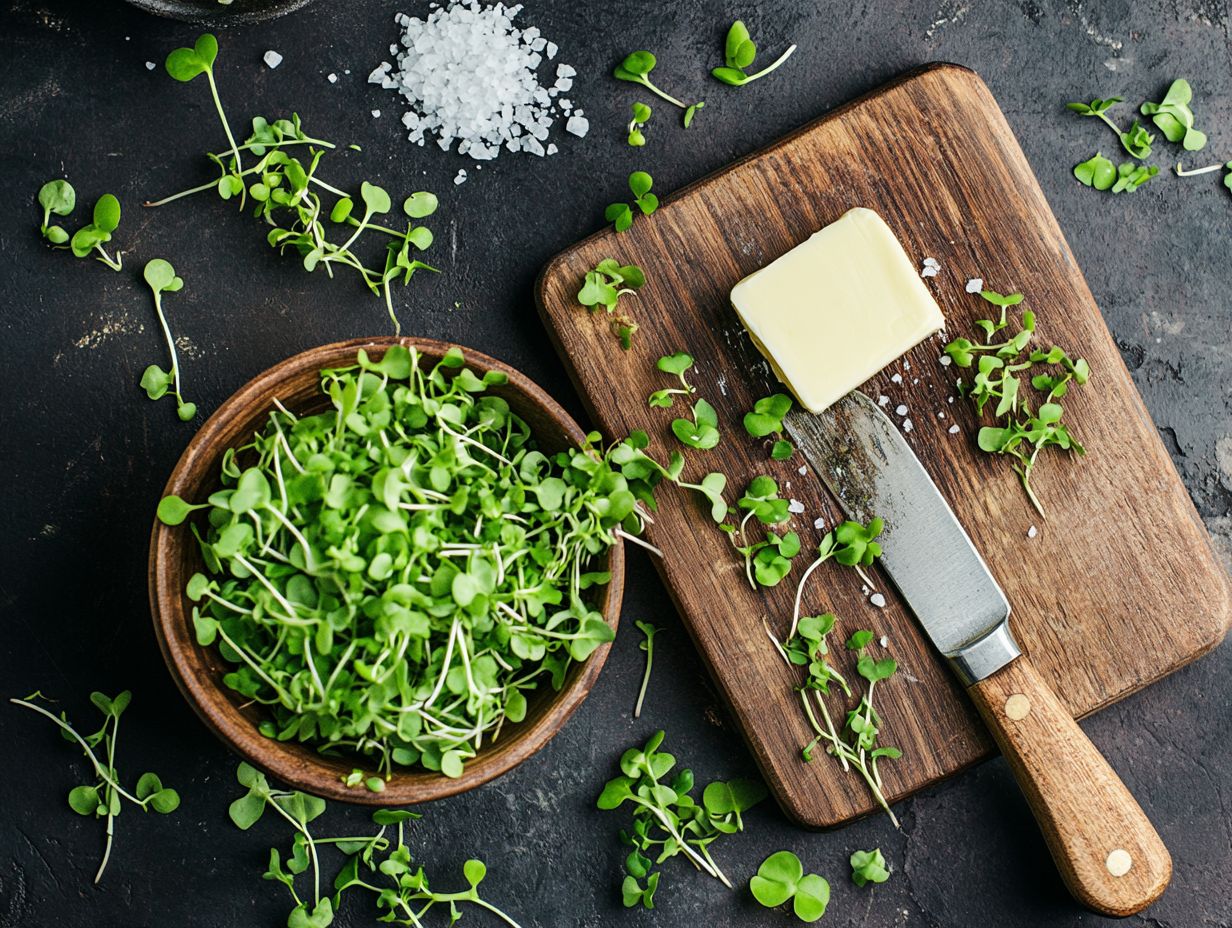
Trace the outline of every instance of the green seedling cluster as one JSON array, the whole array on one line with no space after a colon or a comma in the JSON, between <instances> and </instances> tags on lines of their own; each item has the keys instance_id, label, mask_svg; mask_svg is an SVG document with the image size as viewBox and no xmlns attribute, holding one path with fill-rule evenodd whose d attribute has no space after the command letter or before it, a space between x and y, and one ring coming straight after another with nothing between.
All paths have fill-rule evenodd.
<instances>
[{"instance_id":1,"label":"green seedling cluster","mask_svg":"<svg viewBox=\"0 0 1232 928\"><path fill-rule=\"evenodd\" d=\"M1084 117L1094 117L1105 123L1118 137L1125 150L1133 157L1141 160L1150 156L1154 137L1139 121L1135 120L1128 131L1122 131L1107 113L1116 105L1123 102L1122 97L1111 97L1104 99L1094 99L1090 103L1072 102L1066 104L1068 109Z\"/></svg>"},{"instance_id":2,"label":"green seedling cluster","mask_svg":"<svg viewBox=\"0 0 1232 928\"><path fill-rule=\"evenodd\" d=\"M138 780L132 793L122 786L115 760L119 720L131 702L132 694L126 689L113 698L97 691L90 694L90 701L104 717L101 727L93 733L82 735L72 726L64 712L56 715L39 702L48 700L37 692L22 699L10 699L13 704L38 713L56 724L64 738L80 747L92 768L91 782L74 787L67 796L68 806L76 813L105 820L105 848L93 882L98 884L108 864L114 842L115 822L126 801L144 811L152 810L164 815L173 812L180 806L180 797L175 790L164 786L156 773L146 772Z\"/></svg>"},{"instance_id":3,"label":"green seedling cluster","mask_svg":"<svg viewBox=\"0 0 1232 928\"><path fill-rule=\"evenodd\" d=\"M772 854L764 860L749 883L750 891L758 903L767 908L772 908L791 903L793 913L800 921L811 923L820 920L826 911L830 897L829 883L821 876L811 873L806 874L802 863L794 852L784 850Z\"/></svg>"},{"instance_id":4,"label":"green seedling cluster","mask_svg":"<svg viewBox=\"0 0 1232 928\"><path fill-rule=\"evenodd\" d=\"M121 208L118 199L113 194L105 194L95 203L91 221L70 236L62 226L51 222L51 215L68 217L76 207L76 192L67 180L57 179L46 183L40 188L37 199L44 212L40 232L47 241L57 248L67 247L79 259L97 252L94 257L116 272L122 270L122 253L116 250L114 257L110 256L102 246L111 240L112 234L118 227L121 216Z\"/></svg>"},{"instance_id":5,"label":"green seedling cluster","mask_svg":"<svg viewBox=\"0 0 1232 928\"><path fill-rule=\"evenodd\" d=\"M264 880L283 884L291 895L293 906L286 920L287 928L329 928L343 907L344 895L366 894L374 899L380 922L423 928L429 911L438 907L448 913L449 926L461 919L464 905L472 905L492 913L508 925L519 928L513 918L479 895L478 887L488 872L483 860L466 860L462 870L467 889L449 892L433 891L424 868L415 864L406 841L406 827L421 816L407 810L375 810L371 819L380 828L374 835L314 836L310 827L327 810L325 801L304 792L274 789L262 773L244 762L237 768L237 780L248 792L233 801L228 812L233 823L244 832L252 828L269 809L293 828L293 840L285 859L277 848L270 848L267 870L262 874ZM322 855L330 847L347 856L332 883L333 892L323 891ZM300 891L298 877L309 872L310 891Z\"/></svg>"},{"instance_id":6,"label":"green seedling cluster","mask_svg":"<svg viewBox=\"0 0 1232 928\"><path fill-rule=\"evenodd\" d=\"M757 401L752 411L746 414L743 420L744 426L749 435L758 438L776 436L771 449L771 458L778 461L788 460L795 449L783 434L783 420L790 411L794 403L787 394L776 393Z\"/></svg>"},{"instance_id":7,"label":"green seedling cluster","mask_svg":"<svg viewBox=\"0 0 1232 928\"><path fill-rule=\"evenodd\" d=\"M601 305L612 318L612 330L625 350L630 350L632 336L638 327L629 316L618 310L619 301L621 296L635 293L645 285L646 279L641 269L635 265L622 265L612 257L600 261L593 270L586 272L578 297L579 303L592 311Z\"/></svg>"},{"instance_id":8,"label":"green seedling cluster","mask_svg":"<svg viewBox=\"0 0 1232 928\"><path fill-rule=\"evenodd\" d=\"M783 64L796 49L796 45L792 45L774 62L756 73L748 74L747 70L752 66L757 52L756 44L752 41L749 31L742 21L736 20L729 29L725 41L725 66L713 68L711 73L718 80L731 86L739 87L759 79L771 73Z\"/></svg>"},{"instance_id":9,"label":"green seedling cluster","mask_svg":"<svg viewBox=\"0 0 1232 928\"><path fill-rule=\"evenodd\" d=\"M969 398L980 416L991 406L998 425L981 427L976 440L982 451L1009 456L1029 500L1042 517L1046 514L1032 486L1031 479L1040 452L1049 446L1081 455L1086 452L1062 421L1064 409L1060 402L1072 385L1084 385L1090 377L1090 366L1084 358L1073 359L1061 346L1027 351L1036 329L1035 314L1029 310L1023 313L1022 326L1012 336L995 341L1008 326L1007 309L1022 302L1021 293L1006 295L984 289L980 297L1001 309L998 320L982 319L976 322L985 334L983 343L959 337L944 348L957 367L975 371L971 380L959 379L959 391ZM1037 408L1023 387L1023 376L1042 397Z\"/></svg>"},{"instance_id":10,"label":"green seedling cluster","mask_svg":"<svg viewBox=\"0 0 1232 928\"><path fill-rule=\"evenodd\" d=\"M632 808L632 828L621 832L621 840L632 849L626 858L622 896L625 906L652 908L661 873L656 868L672 857L683 855L693 866L729 887L733 886L712 856L709 848L719 837L744 830L742 814L765 798L766 788L757 780L713 781L704 788L700 803L691 794L695 784L693 771L683 768L667 779L676 766L676 757L660 750L666 733L658 731L641 747L630 748L620 757L621 774L606 783L596 803L599 809L611 811L627 804Z\"/></svg>"},{"instance_id":11,"label":"green seedling cluster","mask_svg":"<svg viewBox=\"0 0 1232 928\"><path fill-rule=\"evenodd\" d=\"M254 215L268 225L267 242L280 252L296 252L306 272L322 269L331 277L336 269L352 268L371 292L383 299L396 334L402 329L393 305L392 286L408 284L417 270L437 271L413 256L432 245L432 231L414 221L430 216L437 208L437 198L429 192L416 192L404 201L405 230L378 223L377 218L392 213L392 199L384 188L364 181L358 198L322 180L317 172L324 153L336 147L333 143L306 135L298 116L270 121L260 115L252 119L252 134L241 144L237 142L222 105L214 72L219 47L213 35L203 34L192 48L175 48L166 59L166 72L177 81L190 82L204 74L229 147L226 151L206 155L219 171L217 179L146 204L157 207L197 193L213 191L223 200L236 199L242 209L251 197ZM366 231L388 238L381 263L373 268L353 249ZM327 223L340 229L341 242L329 240ZM296 146L307 146L308 157L302 160L290 152ZM334 196L333 205L327 205L321 194Z\"/></svg>"},{"instance_id":12,"label":"green seedling cluster","mask_svg":"<svg viewBox=\"0 0 1232 928\"><path fill-rule=\"evenodd\" d=\"M651 82L649 76L658 63L655 55L649 51L639 50L631 53L615 68L613 75L616 79L641 85L665 101L683 110L683 124L686 129L691 125L696 113L705 106L704 101L688 104L667 93Z\"/></svg>"},{"instance_id":13,"label":"green seedling cluster","mask_svg":"<svg viewBox=\"0 0 1232 928\"><path fill-rule=\"evenodd\" d=\"M789 640L795 636L800 619L803 595L807 582L813 573L824 563L833 560L840 565L853 568L868 587L875 586L863 569L872 564L873 560L881 555L881 544L875 540L884 529L884 520L874 516L867 525L852 521L845 521L824 535L818 545L816 557L805 571L798 584L794 602L793 619L787 636Z\"/></svg>"},{"instance_id":14,"label":"green seedling cluster","mask_svg":"<svg viewBox=\"0 0 1232 928\"><path fill-rule=\"evenodd\" d=\"M766 527L778 525L789 520L789 501L778 496L779 487L774 479L764 474L751 480L737 504L737 509L745 512L737 526L724 525L736 550L744 559L746 579L754 589L758 584L769 587L777 585L790 571L791 561L801 548L800 538L796 532L787 532L781 536L769 529L762 540L751 543L747 536L747 527L752 520Z\"/></svg>"},{"instance_id":15,"label":"green seedling cluster","mask_svg":"<svg viewBox=\"0 0 1232 928\"><path fill-rule=\"evenodd\" d=\"M657 196L650 192L653 185L652 176L644 171L634 171L629 175L628 186L634 197L634 204L641 213L648 216L657 210L659 203ZM605 219L614 224L615 232L623 232L633 224L634 214L632 208L628 203L612 203L605 209Z\"/></svg>"},{"instance_id":16,"label":"green seedling cluster","mask_svg":"<svg viewBox=\"0 0 1232 928\"><path fill-rule=\"evenodd\" d=\"M880 848L867 851L857 850L850 855L849 861L852 872L851 876L854 885L862 887L868 884L879 884L887 881L890 873Z\"/></svg>"},{"instance_id":17,"label":"green seedling cluster","mask_svg":"<svg viewBox=\"0 0 1232 928\"><path fill-rule=\"evenodd\" d=\"M1099 190L1109 190L1113 193L1133 192L1160 172L1156 165L1141 165L1125 161L1118 166L1098 152L1092 158L1075 166L1073 170L1075 178L1086 186Z\"/></svg>"},{"instance_id":18,"label":"green seedling cluster","mask_svg":"<svg viewBox=\"0 0 1232 928\"><path fill-rule=\"evenodd\" d=\"M306 742L321 750L364 757L381 773L416 765L457 778L481 746L527 715L527 695L541 686L562 687L568 668L612 639L612 629L588 602L590 589L608 583L609 575L589 568L622 535L641 530L636 502L649 499L662 469L641 464L645 452L623 443L603 453L589 444L550 456L536 449L528 425L487 389L505 382L502 373L474 374L457 348L430 366L414 350L395 345L378 361L359 351L358 365L321 372L327 411L302 418L277 408L262 433L223 458L220 490L196 505L170 495L158 505L159 519L176 526L200 509L206 517L192 524L207 570L192 577L187 586L198 643L216 648L233 668L223 681L241 697L266 707L261 730L269 738Z\"/></svg>"}]
</instances>

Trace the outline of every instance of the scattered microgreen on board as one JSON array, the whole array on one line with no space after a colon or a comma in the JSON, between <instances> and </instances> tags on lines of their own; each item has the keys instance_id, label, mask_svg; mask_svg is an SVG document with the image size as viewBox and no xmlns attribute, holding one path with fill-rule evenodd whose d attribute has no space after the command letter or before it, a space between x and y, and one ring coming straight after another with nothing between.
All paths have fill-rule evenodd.
<instances>
[{"instance_id":1,"label":"scattered microgreen on board","mask_svg":"<svg viewBox=\"0 0 1232 928\"><path fill-rule=\"evenodd\" d=\"M775 439L771 448L771 458L778 461L788 460L794 451L793 445L783 435L783 420L790 411L793 404L792 399L786 394L777 393L756 401L753 410L744 416L743 423L748 434L757 438L761 438L773 435Z\"/></svg>"},{"instance_id":2,"label":"scattered microgreen on board","mask_svg":"<svg viewBox=\"0 0 1232 928\"><path fill-rule=\"evenodd\" d=\"M775 908L791 901L793 914L801 921L808 923L816 922L824 915L830 898L830 888L828 882L817 874L805 873L802 862L794 852L784 850L772 854L761 863L756 874L750 879L749 888L758 903L767 908Z\"/></svg>"},{"instance_id":3,"label":"scattered microgreen on board","mask_svg":"<svg viewBox=\"0 0 1232 928\"><path fill-rule=\"evenodd\" d=\"M823 536L818 545L816 557L803 574L798 585L794 603L793 618L787 639L794 637L800 620L802 599L807 582L813 573L823 564L832 559L840 565L853 568L869 588L874 585L862 568L870 566L873 560L881 555L881 544L875 540L884 529L884 520L874 516L867 525L852 521L845 521Z\"/></svg>"},{"instance_id":4,"label":"scattered microgreen on board","mask_svg":"<svg viewBox=\"0 0 1232 928\"><path fill-rule=\"evenodd\" d=\"M762 475L752 479L737 503L737 508L745 513L737 526L722 525L728 533L734 547L744 560L746 577L751 587L777 585L789 572L792 558L799 552L801 544L797 532L788 532L781 536L769 530L762 541L751 542L747 537L747 526L754 519L763 526L774 526L789 520L789 501L778 497L778 483L770 476Z\"/></svg>"},{"instance_id":5,"label":"scattered microgreen on board","mask_svg":"<svg viewBox=\"0 0 1232 928\"><path fill-rule=\"evenodd\" d=\"M94 782L76 786L68 794L67 801L72 810L82 816L92 816L105 820L105 848L93 882L98 884L108 864L113 845L116 819L122 811L124 800L145 811L153 810L161 814L173 813L180 805L180 797L175 790L164 786L156 773L146 772L138 779L133 792L128 792L121 784L115 760L119 720L131 702L132 694L126 689L113 698L97 691L90 694L90 701L103 716L102 726L92 734L82 735L72 726L63 711L58 716L38 702L50 702L38 692L21 699L10 699L11 703L38 713L57 725L65 739L78 744L90 763Z\"/></svg>"},{"instance_id":6,"label":"scattered microgreen on board","mask_svg":"<svg viewBox=\"0 0 1232 928\"><path fill-rule=\"evenodd\" d=\"M781 56L768 66L753 74L748 74L746 70L752 66L757 52L756 44L752 41L748 29L742 21L736 20L729 29L725 41L725 66L713 68L711 74L720 82L737 87L742 86L759 79L771 73L783 64L796 51L796 45L791 45Z\"/></svg>"},{"instance_id":7,"label":"scattered microgreen on board","mask_svg":"<svg viewBox=\"0 0 1232 928\"><path fill-rule=\"evenodd\" d=\"M1066 395L1071 385L1083 385L1090 379L1090 369L1086 359L1073 359L1063 348L1054 345L1048 350L1026 351L1035 333L1036 319L1030 309L1023 312L1022 326L1010 337L994 341L1009 325L1006 309L1023 301L1022 294L1003 295L986 289L979 296L1001 309L998 320L984 319L976 321L986 337L982 343L959 337L948 344L944 350L958 368L975 372L970 381L959 379L958 390L972 401L978 416L991 406L998 425L981 427L977 437L978 447L988 453L1006 455L1014 461L1013 467L1030 501L1042 517L1047 517L1030 481L1040 452L1049 446L1081 455L1086 452L1062 421L1063 408L1059 400ZM1023 387L1022 376L1028 376L1030 385L1042 396L1037 409Z\"/></svg>"},{"instance_id":8,"label":"scattered microgreen on board","mask_svg":"<svg viewBox=\"0 0 1232 928\"><path fill-rule=\"evenodd\" d=\"M666 733L658 731L641 747L629 748L620 758L621 775L607 782L597 800L597 808L611 811L627 804L632 808L632 828L621 832L622 841L632 848L625 861L626 876L621 889L625 906L652 908L660 871L654 869L673 856L684 855L696 868L731 888L731 883L710 854L710 847L720 836L743 831L742 814L768 795L761 781L742 779L712 782L704 788L700 803L691 795L695 782L691 769L679 769L668 781L667 777L676 766L676 757L660 750Z\"/></svg>"},{"instance_id":9,"label":"scattered microgreen on board","mask_svg":"<svg viewBox=\"0 0 1232 928\"><path fill-rule=\"evenodd\" d=\"M586 273L578 295L578 302L592 311L601 305L612 318L612 329L625 351L631 348L631 338L638 326L625 313L617 311L621 295L634 294L646 283L643 271L635 265L622 265L612 257L600 261L593 270Z\"/></svg>"},{"instance_id":10,"label":"scattered microgreen on board","mask_svg":"<svg viewBox=\"0 0 1232 928\"><path fill-rule=\"evenodd\" d=\"M660 357L656 363L657 369L665 373L677 375L681 385L679 388L666 388L654 391L648 398L648 405L652 408L671 408L676 395L689 396L696 392L696 388L690 385L685 376L686 372L693 366L694 360L692 356L683 352Z\"/></svg>"}]
</instances>

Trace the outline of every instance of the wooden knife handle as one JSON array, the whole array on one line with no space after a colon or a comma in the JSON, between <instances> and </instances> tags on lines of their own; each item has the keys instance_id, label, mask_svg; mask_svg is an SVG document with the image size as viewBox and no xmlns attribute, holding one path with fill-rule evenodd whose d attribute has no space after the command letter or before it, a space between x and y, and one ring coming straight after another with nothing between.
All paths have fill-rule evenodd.
<instances>
[{"instance_id":1,"label":"wooden knife handle","mask_svg":"<svg viewBox=\"0 0 1232 928\"><path fill-rule=\"evenodd\" d=\"M1130 916L1149 906L1164 892L1172 873L1171 855L1136 800L1024 655L968 690L1001 749L1029 803L1064 882L1074 897L1090 909L1112 916Z\"/></svg>"}]
</instances>

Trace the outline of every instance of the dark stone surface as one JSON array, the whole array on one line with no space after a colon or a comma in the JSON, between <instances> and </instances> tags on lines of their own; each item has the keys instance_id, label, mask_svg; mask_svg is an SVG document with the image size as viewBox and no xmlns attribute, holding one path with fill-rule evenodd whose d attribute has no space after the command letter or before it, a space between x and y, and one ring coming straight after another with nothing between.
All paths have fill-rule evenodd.
<instances>
[{"instance_id":1,"label":"dark stone surface","mask_svg":"<svg viewBox=\"0 0 1232 928\"><path fill-rule=\"evenodd\" d=\"M382 307L352 279L314 279L271 253L254 223L211 197L146 212L137 203L209 177L199 152L221 142L204 85L176 86L160 69L165 53L198 30L145 16L121 4L12 0L0 18L0 164L10 207L0 227L2 319L10 373L0 419L4 482L0 668L6 696L43 688L85 724L90 689L135 690L119 757L129 777L151 767L184 794L182 811L168 819L122 815L112 864L100 889L89 885L102 843L99 823L72 815L62 800L83 765L45 722L13 708L1 708L0 926L244 926L281 924L282 890L259 879L269 843L286 836L272 825L241 834L226 821L235 761L198 723L170 683L151 635L145 595L146 538L162 480L192 434L167 403L148 403L135 386L143 367L164 354L138 267L156 254L173 260L187 287L167 304L183 347L187 391L206 414L249 377L300 348L387 329ZM1232 151L1232 48L1225 0L1090 3L869 0L852 3L532 3L523 20L541 27L581 73L573 96L593 121L589 138L560 140L564 153L547 161L511 155L485 166L403 142L396 99L364 82L394 36L393 10L423 11L424 3L323 0L290 18L223 34L219 82L234 121L298 109L310 129L365 149L331 158L330 176L346 186L368 176L396 191L430 188L442 194L433 259L446 271L399 294L408 331L464 342L514 363L578 410L531 303L533 276L550 255L596 227L604 205L621 193L628 170L649 167L663 192L695 179L912 65L945 58L977 68L1001 102L1049 196L1177 465L1225 557L1232 537L1232 355L1227 248L1231 200L1214 175L1185 182L1163 175L1132 198L1083 191L1067 174L1073 163L1117 143L1101 126L1066 115L1064 100L1122 92L1134 102L1158 94L1175 75L1192 79L1212 161ZM750 772L750 764L647 561L634 555L626 614L667 626L643 720L628 718L642 664L635 634L622 634L596 690L562 735L524 767L477 792L429 807L412 840L424 863L447 879L470 854L488 859L490 894L528 925L787 925L788 916L761 911L741 888L729 893L676 860L667 868L656 913L620 909L618 816L592 811L593 798L622 749L660 725L702 779ZM879 816L826 835L799 833L767 807L715 853L739 886L768 852L791 846L835 888L826 925L1032 928L1112 924L1078 910L1063 891L1006 766L997 760L902 804L900 834ZM1164 900L1133 922L1180 928L1232 925L1231 651L1226 647L1085 723L1162 831L1177 868ZM116 240L130 256L122 274L41 247L32 198L40 183L63 172L86 200L115 191L127 211ZM636 93L605 76L618 54L646 44L660 54L662 85L703 90L713 102L687 134L660 107L644 151L626 148L619 127ZM727 22L739 11L769 52L794 39L801 48L782 73L736 93L705 80ZM880 844L896 871L884 887L859 891L847 881L847 854ZM335 805L326 819L338 833L364 825L364 812ZM260 63L267 47L287 56L275 72ZM370 913L350 909L338 924L371 924ZM465 165L472 180L455 188L451 178Z\"/></svg>"}]
</instances>

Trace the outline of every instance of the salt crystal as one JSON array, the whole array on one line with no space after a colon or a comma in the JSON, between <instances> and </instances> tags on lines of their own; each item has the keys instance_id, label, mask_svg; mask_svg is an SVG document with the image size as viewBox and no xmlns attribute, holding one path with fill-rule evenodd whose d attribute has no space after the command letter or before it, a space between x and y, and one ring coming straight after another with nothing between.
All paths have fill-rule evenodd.
<instances>
[{"instance_id":1,"label":"salt crystal","mask_svg":"<svg viewBox=\"0 0 1232 928\"><path fill-rule=\"evenodd\" d=\"M947 367L952 364L952 358L948 355L944 355L938 358L940 364Z\"/></svg>"},{"instance_id":2,"label":"salt crystal","mask_svg":"<svg viewBox=\"0 0 1232 928\"><path fill-rule=\"evenodd\" d=\"M927 278L935 277L939 272L939 268L931 266L927 266L922 269L921 274L922 277Z\"/></svg>"},{"instance_id":3,"label":"salt crystal","mask_svg":"<svg viewBox=\"0 0 1232 928\"><path fill-rule=\"evenodd\" d=\"M984 286L984 281L980 278L972 278L967 281L965 288L967 293L977 293L983 290Z\"/></svg>"},{"instance_id":4,"label":"salt crystal","mask_svg":"<svg viewBox=\"0 0 1232 928\"><path fill-rule=\"evenodd\" d=\"M467 171L464 169L460 169L455 177L453 182L455 186L465 183L467 179Z\"/></svg>"},{"instance_id":5,"label":"salt crystal","mask_svg":"<svg viewBox=\"0 0 1232 928\"><path fill-rule=\"evenodd\" d=\"M1037 526L1031 525L1027 532L1027 538L1035 538L1038 533Z\"/></svg>"},{"instance_id":6,"label":"salt crystal","mask_svg":"<svg viewBox=\"0 0 1232 928\"><path fill-rule=\"evenodd\" d=\"M896 373L890 377L892 382L896 384L901 384L903 379L901 374Z\"/></svg>"},{"instance_id":7,"label":"salt crystal","mask_svg":"<svg viewBox=\"0 0 1232 928\"><path fill-rule=\"evenodd\" d=\"M798 468L797 473L802 476L807 475L807 466L803 465Z\"/></svg>"},{"instance_id":8,"label":"salt crystal","mask_svg":"<svg viewBox=\"0 0 1232 928\"><path fill-rule=\"evenodd\" d=\"M813 523L813 527L818 530L822 530L825 526L825 522L824 517L819 516L815 519Z\"/></svg>"},{"instance_id":9,"label":"salt crystal","mask_svg":"<svg viewBox=\"0 0 1232 928\"><path fill-rule=\"evenodd\" d=\"M890 401L890 397L883 394L878 397L878 406L885 407Z\"/></svg>"},{"instance_id":10,"label":"salt crystal","mask_svg":"<svg viewBox=\"0 0 1232 928\"><path fill-rule=\"evenodd\" d=\"M370 112L373 118L379 118L381 115L381 109L374 109Z\"/></svg>"},{"instance_id":11,"label":"salt crystal","mask_svg":"<svg viewBox=\"0 0 1232 928\"><path fill-rule=\"evenodd\" d=\"M549 143L546 150L547 155L554 155L559 151L558 146L554 143Z\"/></svg>"},{"instance_id":12,"label":"salt crystal","mask_svg":"<svg viewBox=\"0 0 1232 928\"><path fill-rule=\"evenodd\" d=\"M338 78L337 73L330 73L327 77L328 81L332 84L337 82Z\"/></svg>"},{"instance_id":13,"label":"salt crystal","mask_svg":"<svg viewBox=\"0 0 1232 928\"><path fill-rule=\"evenodd\" d=\"M936 259L932 257L925 257L923 260L923 265L933 267L940 268L940 262Z\"/></svg>"},{"instance_id":14,"label":"salt crystal","mask_svg":"<svg viewBox=\"0 0 1232 928\"><path fill-rule=\"evenodd\" d=\"M264 53L263 58L264 63L271 69L277 68L284 59L282 55L276 51L269 50Z\"/></svg>"},{"instance_id":15,"label":"salt crystal","mask_svg":"<svg viewBox=\"0 0 1232 928\"><path fill-rule=\"evenodd\" d=\"M494 159L502 149L542 156L558 150L553 146L544 147L557 120L572 109L572 104L558 96L571 88L576 70L566 65L555 66L555 77L545 79L536 71L543 62L556 56L559 46L546 40L537 27L519 28L514 19L523 11L520 4L483 3L478 0L449 0L432 4L422 18L399 14L394 18L401 34L391 50L396 64L383 63L369 75L369 81L401 94L416 117L416 128L409 140L421 145L429 137L445 150L455 150L478 161ZM577 136L585 135L589 124L584 119L565 128Z\"/></svg>"},{"instance_id":16,"label":"salt crystal","mask_svg":"<svg viewBox=\"0 0 1232 928\"><path fill-rule=\"evenodd\" d=\"M879 593L873 593L869 598L869 602L874 606L878 608L884 608L886 604L886 600L883 594Z\"/></svg>"},{"instance_id":17,"label":"salt crystal","mask_svg":"<svg viewBox=\"0 0 1232 928\"><path fill-rule=\"evenodd\" d=\"M945 419L947 414L943 411L939 411L937 415L939 419Z\"/></svg>"},{"instance_id":18,"label":"salt crystal","mask_svg":"<svg viewBox=\"0 0 1232 928\"><path fill-rule=\"evenodd\" d=\"M908 418L903 420L902 427L904 432L910 432L914 429L914 425L911 419Z\"/></svg>"},{"instance_id":19,"label":"salt crystal","mask_svg":"<svg viewBox=\"0 0 1232 928\"><path fill-rule=\"evenodd\" d=\"M879 640L879 643L882 648L888 648L888 640L889 642L888 636L883 635Z\"/></svg>"},{"instance_id":20,"label":"salt crystal","mask_svg":"<svg viewBox=\"0 0 1232 928\"><path fill-rule=\"evenodd\" d=\"M795 514L799 514L805 512L805 507L803 503L793 498L789 501L788 512Z\"/></svg>"},{"instance_id":21,"label":"salt crystal","mask_svg":"<svg viewBox=\"0 0 1232 928\"><path fill-rule=\"evenodd\" d=\"M961 428L956 424L951 426L948 430L949 434L958 434Z\"/></svg>"},{"instance_id":22,"label":"salt crystal","mask_svg":"<svg viewBox=\"0 0 1232 928\"><path fill-rule=\"evenodd\" d=\"M145 64L146 68L151 71L155 70L156 66L155 62L151 61L147 61Z\"/></svg>"},{"instance_id":23,"label":"salt crystal","mask_svg":"<svg viewBox=\"0 0 1232 928\"><path fill-rule=\"evenodd\" d=\"M900 404L895 408L895 413L900 416L905 416L908 411L908 407L904 404Z\"/></svg>"},{"instance_id":24,"label":"salt crystal","mask_svg":"<svg viewBox=\"0 0 1232 928\"><path fill-rule=\"evenodd\" d=\"M579 115L571 115L566 124L566 131L579 137L583 137L587 134L589 127L589 123L587 119Z\"/></svg>"},{"instance_id":25,"label":"salt crystal","mask_svg":"<svg viewBox=\"0 0 1232 928\"><path fill-rule=\"evenodd\" d=\"M910 360L904 360L904 368L905 370L909 370L911 369L911 365Z\"/></svg>"}]
</instances>

